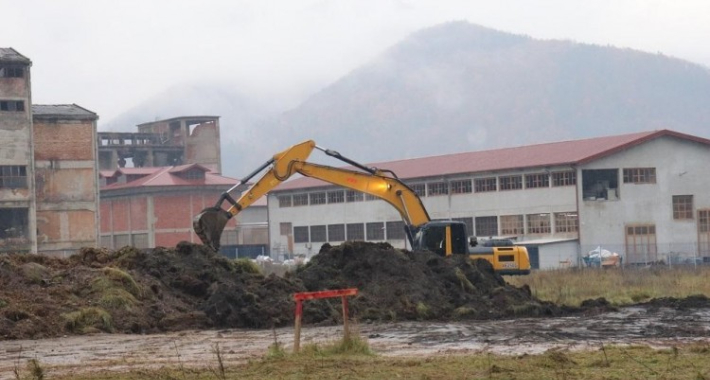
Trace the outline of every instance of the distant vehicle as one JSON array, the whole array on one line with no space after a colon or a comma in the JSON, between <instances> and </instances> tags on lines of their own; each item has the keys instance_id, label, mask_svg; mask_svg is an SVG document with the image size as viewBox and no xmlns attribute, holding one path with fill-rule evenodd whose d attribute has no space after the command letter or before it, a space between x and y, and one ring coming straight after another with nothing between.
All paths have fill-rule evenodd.
<instances>
[{"instance_id":1,"label":"distant vehicle","mask_svg":"<svg viewBox=\"0 0 710 380\"><path fill-rule=\"evenodd\" d=\"M611 267L620 266L622 261L621 257L618 253L609 251L598 246L596 249L590 251L582 258L586 266L591 267Z\"/></svg>"}]
</instances>

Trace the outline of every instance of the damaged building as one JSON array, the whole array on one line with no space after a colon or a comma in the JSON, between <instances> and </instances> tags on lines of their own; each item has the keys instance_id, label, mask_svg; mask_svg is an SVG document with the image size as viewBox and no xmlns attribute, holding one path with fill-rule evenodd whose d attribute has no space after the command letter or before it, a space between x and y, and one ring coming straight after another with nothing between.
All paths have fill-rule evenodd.
<instances>
[{"instance_id":1,"label":"damaged building","mask_svg":"<svg viewBox=\"0 0 710 380\"><path fill-rule=\"evenodd\" d=\"M0 48L0 252L35 252L56 255L68 255L85 246L95 246L98 238L98 206L99 202L96 148L96 114L75 104L65 105L31 105L31 60L11 48Z\"/></svg>"}]
</instances>

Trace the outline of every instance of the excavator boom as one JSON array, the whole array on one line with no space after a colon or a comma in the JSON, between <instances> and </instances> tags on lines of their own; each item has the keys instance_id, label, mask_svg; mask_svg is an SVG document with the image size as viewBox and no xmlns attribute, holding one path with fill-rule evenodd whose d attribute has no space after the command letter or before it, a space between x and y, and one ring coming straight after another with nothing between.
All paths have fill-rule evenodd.
<instances>
[{"instance_id":1,"label":"excavator boom","mask_svg":"<svg viewBox=\"0 0 710 380\"><path fill-rule=\"evenodd\" d=\"M398 210L406 226L418 226L430 221L428 213L415 192L390 172L390 177L387 172L365 166L342 156L336 152L318 147L310 140L299 144L279 153L236 185L222 194L216 205L205 209L193 218L193 228L204 244L218 251L222 233L229 220L278 185L296 173L375 196L389 203ZM307 162L306 160L315 148L354 166L363 171L326 166ZM234 200L229 193L245 183L271 164L271 166L258 181L253 184L238 200ZM226 210L222 209L222 204L226 200L232 205ZM413 231L408 230L407 235L411 244Z\"/></svg>"}]
</instances>

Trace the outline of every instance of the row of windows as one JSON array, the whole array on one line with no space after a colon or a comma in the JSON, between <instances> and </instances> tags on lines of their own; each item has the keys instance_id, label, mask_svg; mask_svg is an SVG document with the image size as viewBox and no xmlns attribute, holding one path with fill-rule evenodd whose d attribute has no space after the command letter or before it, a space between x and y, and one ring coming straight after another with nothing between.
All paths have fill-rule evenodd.
<instances>
[{"instance_id":1,"label":"row of windows","mask_svg":"<svg viewBox=\"0 0 710 380\"><path fill-rule=\"evenodd\" d=\"M410 184L409 186L419 197L458 194L489 192L530 188L541 188L553 186L568 186L576 184L576 171L565 171L564 172L540 173L533 174L469 179ZM335 190L303 194L285 195L278 196L279 207L287 207L352 202L378 199L370 194L364 195L356 190Z\"/></svg>"},{"instance_id":2,"label":"row of windows","mask_svg":"<svg viewBox=\"0 0 710 380\"><path fill-rule=\"evenodd\" d=\"M25 109L24 101L6 100L0 100L0 111L24 111Z\"/></svg>"},{"instance_id":3,"label":"row of windows","mask_svg":"<svg viewBox=\"0 0 710 380\"><path fill-rule=\"evenodd\" d=\"M304 226L297 226L293 227L293 235L295 243L317 243L359 240L381 241L386 240L402 240L406 238L404 229L404 225L402 221L394 221L390 222L353 223L345 224L322 225ZM284 233L283 228L289 226L289 224L282 224L282 234Z\"/></svg>"},{"instance_id":4,"label":"row of windows","mask_svg":"<svg viewBox=\"0 0 710 380\"><path fill-rule=\"evenodd\" d=\"M304 226L293 226L294 243L316 243L333 242L349 240L367 240L371 241L392 240L402 240L406 238L403 221L381 222ZM540 234L551 233L552 229L550 214L546 214L508 215L500 217L500 231L502 235L523 235L526 225L528 234ZM494 216L470 218L453 218L453 220L464 222L470 235L485 236L497 236L499 230L498 217ZM554 213L554 220L555 232L559 233L572 232L577 232L579 227L576 213L567 212L565 213ZM290 232L291 223L282 223L281 228L281 234L284 235Z\"/></svg>"},{"instance_id":5,"label":"row of windows","mask_svg":"<svg viewBox=\"0 0 710 380\"><path fill-rule=\"evenodd\" d=\"M7 166L0 166L0 188L28 188L27 179L26 166L17 166L9 165Z\"/></svg>"},{"instance_id":6,"label":"row of windows","mask_svg":"<svg viewBox=\"0 0 710 380\"><path fill-rule=\"evenodd\" d=\"M0 78L20 78L24 77L24 69L23 67L11 66L0 66Z\"/></svg>"}]
</instances>

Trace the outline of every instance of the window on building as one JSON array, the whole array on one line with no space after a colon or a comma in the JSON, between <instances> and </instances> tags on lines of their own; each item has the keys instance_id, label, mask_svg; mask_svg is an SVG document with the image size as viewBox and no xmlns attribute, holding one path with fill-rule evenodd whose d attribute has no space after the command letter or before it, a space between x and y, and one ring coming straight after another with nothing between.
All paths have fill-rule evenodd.
<instances>
[{"instance_id":1,"label":"window on building","mask_svg":"<svg viewBox=\"0 0 710 380\"><path fill-rule=\"evenodd\" d=\"M578 232L578 216L576 212L565 212L561 213L554 213L555 223L555 233L561 233Z\"/></svg>"},{"instance_id":2,"label":"window on building","mask_svg":"<svg viewBox=\"0 0 710 380\"><path fill-rule=\"evenodd\" d=\"M550 213L542 213L540 214L529 214L526 216L528 229L528 234L546 234L551 233Z\"/></svg>"},{"instance_id":3,"label":"window on building","mask_svg":"<svg viewBox=\"0 0 710 380\"><path fill-rule=\"evenodd\" d=\"M563 186L567 186L576 185L576 171L563 171L559 172L552 172L552 186L556 187Z\"/></svg>"},{"instance_id":4,"label":"window on building","mask_svg":"<svg viewBox=\"0 0 710 380\"><path fill-rule=\"evenodd\" d=\"M361 223L352 223L346 225L347 239L351 241L360 240L360 241L365 240L364 225Z\"/></svg>"},{"instance_id":5,"label":"window on building","mask_svg":"<svg viewBox=\"0 0 710 380\"><path fill-rule=\"evenodd\" d=\"M225 232L221 235L220 241L220 244L222 247L232 245L236 245L238 244L239 236L239 231L231 230L227 231L223 231ZM134 246L135 244L135 236L137 235L133 235L134 237ZM149 248L147 247L141 247L144 248Z\"/></svg>"},{"instance_id":6,"label":"window on building","mask_svg":"<svg viewBox=\"0 0 710 380\"><path fill-rule=\"evenodd\" d=\"M7 78L20 78L24 77L24 68L22 67L10 66L0 66L0 77Z\"/></svg>"},{"instance_id":7,"label":"window on building","mask_svg":"<svg viewBox=\"0 0 710 380\"><path fill-rule=\"evenodd\" d=\"M472 182L469 178L465 180L457 180L451 181L451 194L463 194L472 193Z\"/></svg>"},{"instance_id":8,"label":"window on building","mask_svg":"<svg viewBox=\"0 0 710 380\"><path fill-rule=\"evenodd\" d=\"M475 230L476 236L480 236L482 237L487 236L489 237L498 235L498 222L496 216L486 216L482 217L475 217Z\"/></svg>"},{"instance_id":9,"label":"window on building","mask_svg":"<svg viewBox=\"0 0 710 380\"><path fill-rule=\"evenodd\" d=\"M448 195L448 184L445 182L431 182L427 184L428 193L426 193L430 196L444 195Z\"/></svg>"},{"instance_id":10,"label":"window on building","mask_svg":"<svg viewBox=\"0 0 710 380\"><path fill-rule=\"evenodd\" d=\"M410 184L408 185L411 189L413 191L420 197L424 197L426 193L426 188L425 184L419 183L415 184Z\"/></svg>"},{"instance_id":11,"label":"window on building","mask_svg":"<svg viewBox=\"0 0 710 380\"><path fill-rule=\"evenodd\" d=\"M205 177L205 172L201 170L197 169L193 170L190 170L186 172L185 171L184 178L187 180L195 180L204 179Z\"/></svg>"},{"instance_id":12,"label":"window on building","mask_svg":"<svg viewBox=\"0 0 710 380\"><path fill-rule=\"evenodd\" d=\"M468 236L474 236L474 222L472 217L461 217L459 218L452 218L452 220L460 222L463 222L466 226L466 232Z\"/></svg>"},{"instance_id":13,"label":"window on building","mask_svg":"<svg viewBox=\"0 0 710 380\"><path fill-rule=\"evenodd\" d=\"M371 194L365 194L365 200L367 201L371 201L378 200L379 198Z\"/></svg>"},{"instance_id":14,"label":"window on building","mask_svg":"<svg viewBox=\"0 0 710 380\"><path fill-rule=\"evenodd\" d=\"M329 191L327 194L327 200L329 204L332 203L341 203L345 202L345 192L342 190L339 190L335 191Z\"/></svg>"},{"instance_id":15,"label":"window on building","mask_svg":"<svg viewBox=\"0 0 710 380\"><path fill-rule=\"evenodd\" d=\"M488 178L480 178L474 179L474 184L475 192L488 192L497 191L497 177L490 177Z\"/></svg>"},{"instance_id":16,"label":"window on building","mask_svg":"<svg viewBox=\"0 0 710 380\"><path fill-rule=\"evenodd\" d=\"M119 248L132 245L130 239L131 238L130 234L117 234L113 236L113 241L114 247Z\"/></svg>"},{"instance_id":17,"label":"window on building","mask_svg":"<svg viewBox=\"0 0 710 380\"><path fill-rule=\"evenodd\" d=\"M582 170L582 182L583 200L616 200L619 198L618 187L618 169L597 169L593 170Z\"/></svg>"},{"instance_id":18,"label":"window on building","mask_svg":"<svg viewBox=\"0 0 710 380\"><path fill-rule=\"evenodd\" d=\"M406 236L404 228L404 223L401 221L392 221L390 222L386 222L386 240L402 240L406 239Z\"/></svg>"},{"instance_id":19,"label":"window on building","mask_svg":"<svg viewBox=\"0 0 710 380\"><path fill-rule=\"evenodd\" d=\"M549 175L546 173L536 173L534 174L526 174L525 177L526 184L526 188L544 188L549 187Z\"/></svg>"},{"instance_id":20,"label":"window on building","mask_svg":"<svg viewBox=\"0 0 710 380\"><path fill-rule=\"evenodd\" d=\"M516 176L504 176L499 178L500 184L500 191L507 190L515 190L523 188L522 183L522 178L521 174Z\"/></svg>"},{"instance_id":21,"label":"window on building","mask_svg":"<svg viewBox=\"0 0 710 380\"><path fill-rule=\"evenodd\" d=\"M25 110L24 101L5 100L1 100L3 101L0 101L0 111L23 111Z\"/></svg>"},{"instance_id":22,"label":"window on building","mask_svg":"<svg viewBox=\"0 0 710 380\"><path fill-rule=\"evenodd\" d=\"M343 224L337 224L333 225L328 225L328 241L333 242L338 242L345 241L345 225Z\"/></svg>"},{"instance_id":23,"label":"window on building","mask_svg":"<svg viewBox=\"0 0 710 380\"><path fill-rule=\"evenodd\" d=\"M293 206L307 206L308 204L308 194L294 194L293 197Z\"/></svg>"},{"instance_id":24,"label":"window on building","mask_svg":"<svg viewBox=\"0 0 710 380\"><path fill-rule=\"evenodd\" d=\"M656 184L656 168L624 168L623 171L623 183L644 184Z\"/></svg>"},{"instance_id":25,"label":"window on building","mask_svg":"<svg viewBox=\"0 0 710 380\"><path fill-rule=\"evenodd\" d=\"M699 256L704 257L710 257L710 210L698 210L698 252Z\"/></svg>"},{"instance_id":26,"label":"window on building","mask_svg":"<svg viewBox=\"0 0 710 380\"><path fill-rule=\"evenodd\" d=\"M0 239L13 239L11 240L0 243L0 247L14 244L7 244L10 242L27 243L29 229L28 208L2 208L0 211Z\"/></svg>"},{"instance_id":27,"label":"window on building","mask_svg":"<svg viewBox=\"0 0 710 380\"><path fill-rule=\"evenodd\" d=\"M358 191L352 190L347 190L346 193L346 202L358 202L363 201L364 197L364 194Z\"/></svg>"},{"instance_id":28,"label":"window on building","mask_svg":"<svg viewBox=\"0 0 710 380\"><path fill-rule=\"evenodd\" d=\"M316 192L314 193L310 193L309 196L309 200L311 205L315 205L326 204L326 193L324 192Z\"/></svg>"},{"instance_id":29,"label":"window on building","mask_svg":"<svg viewBox=\"0 0 710 380\"><path fill-rule=\"evenodd\" d=\"M26 166L9 165L7 166L0 166L0 188L28 188L27 179Z\"/></svg>"},{"instance_id":30,"label":"window on building","mask_svg":"<svg viewBox=\"0 0 710 380\"><path fill-rule=\"evenodd\" d=\"M520 235L524 234L524 219L523 215L505 215L501 216L500 215L501 233L503 235Z\"/></svg>"},{"instance_id":31,"label":"window on building","mask_svg":"<svg viewBox=\"0 0 710 380\"><path fill-rule=\"evenodd\" d=\"M292 223L288 222L283 222L279 224L280 228L280 235L283 236L288 236L292 234Z\"/></svg>"},{"instance_id":32,"label":"window on building","mask_svg":"<svg viewBox=\"0 0 710 380\"><path fill-rule=\"evenodd\" d=\"M310 226L310 241L318 243L319 242L326 242L327 240L326 227L325 225L313 225L315 226Z\"/></svg>"},{"instance_id":33,"label":"window on building","mask_svg":"<svg viewBox=\"0 0 710 380\"><path fill-rule=\"evenodd\" d=\"M293 228L294 234L294 242L297 243L307 243L310 241L309 238L309 227L307 226L296 226Z\"/></svg>"},{"instance_id":34,"label":"window on building","mask_svg":"<svg viewBox=\"0 0 710 380\"><path fill-rule=\"evenodd\" d=\"M366 223L366 239L369 241L380 241L385 239L384 223L380 222L373 222L369 223Z\"/></svg>"},{"instance_id":35,"label":"window on building","mask_svg":"<svg viewBox=\"0 0 710 380\"><path fill-rule=\"evenodd\" d=\"M646 264L658 261L658 254L657 250L655 225L649 224L644 224L640 225L628 225L625 227L626 233L626 262L630 264Z\"/></svg>"},{"instance_id":36,"label":"window on building","mask_svg":"<svg viewBox=\"0 0 710 380\"><path fill-rule=\"evenodd\" d=\"M282 196L278 196L279 206L280 207L291 207L292 205L292 199L291 195L280 195Z\"/></svg>"},{"instance_id":37,"label":"window on building","mask_svg":"<svg viewBox=\"0 0 710 380\"><path fill-rule=\"evenodd\" d=\"M673 219L678 220L686 220L693 219L693 195L673 195L672 198L673 215Z\"/></svg>"}]
</instances>

